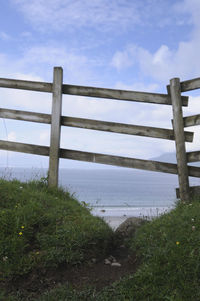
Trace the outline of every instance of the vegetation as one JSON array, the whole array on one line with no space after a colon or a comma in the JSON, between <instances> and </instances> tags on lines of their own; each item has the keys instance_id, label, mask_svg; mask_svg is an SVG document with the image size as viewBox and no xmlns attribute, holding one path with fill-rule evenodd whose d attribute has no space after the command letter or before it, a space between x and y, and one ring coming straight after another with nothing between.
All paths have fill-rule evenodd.
<instances>
[{"instance_id":1,"label":"vegetation","mask_svg":"<svg viewBox=\"0 0 200 301\"><path fill-rule=\"evenodd\" d=\"M1 282L0 286L3 292L3 284L9 283L18 277L26 275L34 270L43 271L49 268L58 267L63 264L74 265L88 260L94 256L104 256L111 241L113 231L100 218L92 216L88 208L83 204L79 204L77 200L72 197L66 192L60 189L49 189L45 181L39 182L21 183L17 181L8 182L4 180L0 180L0 227L1 231L0 240L0 278Z\"/></svg>"},{"instance_id":2,"label":"vegetation","mask_svg":"<svg viewBox=\"0 0 200 301\"><path fill-rule=\"evenodd\" d=\"M48 189L46 184L42 182L21 183L17 181L8 182L0 180L0 227L1 231L0 240L0 273L1 287L0 299L9 301L28 300L48 301L59 300L120 301L130 300L143 301L157 301L161 300L172 301L193 301L200 300L200 200L194 200L189 204L179 202L174 210L141 226L134 236L126 242L131 250L136 253L140 264L134 274L130 275L99 291L89 286L77 290L69 283L58 283L51 290L44 288L40 295L35 298L27 295L26 298L20 295L20 286L18 292L7 290L9 281L27 274L34 270L48 269L53 266L57 268L64 264L72 265L83 264L93 257L105 256L113 241L113 231L99 218L93 217L85 206L80 204L67 193L60 190Z\"/></svg>"}]
</instances>

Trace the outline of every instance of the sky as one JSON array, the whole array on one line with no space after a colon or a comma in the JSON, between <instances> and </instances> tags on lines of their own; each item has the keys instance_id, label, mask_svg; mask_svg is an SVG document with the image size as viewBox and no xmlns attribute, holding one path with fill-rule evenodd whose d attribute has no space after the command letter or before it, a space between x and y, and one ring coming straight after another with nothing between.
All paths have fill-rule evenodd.
<instances>
[{"instance_id":1,"label":"sky","mask_svg":"<svg viewBox=\"0 0 200 301\"><path fill-rule=\"evenodd\" d=\"M62 66L64 75L64 84L70 84L161 93L166 93L166 87L171 78L179 77L180 81L200 77L200 0L194 0L61 0L8 0L1 1L0 20L0 78L6 78L53 82L53 66ZM100 99L63 95L63 115L84 118L166 128L171 128L172 108L169 106L112 100ZM89 130L62 127L61 136L61 147L69 149L100 153L143 159L153 158L168 152L175 152L175 142L166 140L108 133ZM49 146L50 140L50 125L4 119L0 119L0 140L5 140ZM51 113L52 94L0 88L0 108L6 108L45 113ZM9 152L0 150L0 167L48 167L48 157L36 156L20 153ZM184 109L184 116L200 113L200 90L195 92L189 92L189 107ZM62 159L60 163L60 168L97 168L99 165ZM194 142L186 145L188 151L199 150L200 145L199 132L199 127L188 129L195 132Z\"/></svg>"}]
</instances>

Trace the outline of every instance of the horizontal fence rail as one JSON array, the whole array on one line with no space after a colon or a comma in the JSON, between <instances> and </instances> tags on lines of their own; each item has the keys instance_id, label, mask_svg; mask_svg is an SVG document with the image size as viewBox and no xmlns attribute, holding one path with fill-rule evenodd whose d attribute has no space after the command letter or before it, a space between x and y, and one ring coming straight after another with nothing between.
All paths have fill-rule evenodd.
<instances>
[{"instance_id":1,"label":"horizontal fence rail","mask_svg":"<svg viewBox=\"0 0 200 301\"><path fill-rule=\"evenodd\" d=\"M133 91L113 89L109 89L92 87L72 85L62 84L62 93L64 94L84 96L90 97L101 98L105 98L128 101L138 102L142 102L158 104L171 105L171 97L167 94L153 93ZM0 78L0 87L6 88L10 88L35 91L52 93L53 86L51 83L43 82L39 82L20 80L16 80L10 79ZM187 107L188 103L188 96L182 96L182 105Z\"/></svg>"},{"instance_id":2,"label":"horizontal fence rail","mask_svg":"<svg viewBox=\"0 0 200 301\"><path fill-rule=\"evenodd\" d=\"M47 92L52 93L53 84L52 83L42 82L33 81L21 80L8 79L4 78L0 78L0 87L5 88L11 88L15 89L28 90L42 92Z\"/></svg>"},{"instance_id":3,"label":"horizontal fence rail","mask_svg":"<svg viewBox=\"0 0 200 301\"><path fill-rule=\"evenodd\" d=\"M192 151L194 152L189 152L185 155L187 155L187 162L189 163L196 162L200 161L200 151Z\"/></svg>"},{"instance_id":4,"label":"horizontal fence rail","mask_svg":"<svg viewBox=\"0 0 200 301\"><path fill-rule=\"evenodd\" d=\"M193 126L200 125L200 114L195 115L186 117L183 118L184 126L184 127L188 127Z\"/></svg>"},{"instance_id":5,"label":"horizontal fence rail","mask_svg":"<svg viewBox=\"0 0 200 301\"><path fill-rule=\"evenodd\" d=\"M200 88L200 78L195 78L195 79L184 81L181 82L181 92L185 92L193 90L198 89Z\"/></svg>"},{"instance_id":6,"label":"horizontal fence rail","mask_svg":"<svg viewBox=\"0 0 200 301\"><path fill-rule=\"evenodd\" d=\"M123 134L142 136L154 138L158 138L171 140L175 140L174 135L174 131L170 129L165 129L153 127L142 126L127 124L110 122L95 120L62 116L61 119L61 125L66 126L94 130L111 132ZM0 117L3 118L13 119L17 120L33 122L51 124L51 114L44 114L25 111L5 109L0 109ZM193 132L185 131L185 142L193 142Z\"/></svg>"},{"instance_id":7,"label":"horizontal fence rail","mask_svg":"<svg viewBox=\"0 0 200 301\"><path fill-rule=\"evenodd\" d=\"M165 173L176 174L178 173L177 168L177 164L160 162L159 161L145 160L110 155L79 151L73 150L64 149L60 148L60 158L97 163L109 165L113 165L123 167L139 169L151 171L161 172ZM49 146L43 146L6 141L0 140L0 149L5 150L13 151L45 156L49 156ZM196 177L200 178L200 168L198 167L188 166L189 176Z\"/></svg>"},{"instance_id":8,"label":"horizontal fence rail","mask_svg":"<svg viewBox=\"0 0 200 301\"><path fill-rule=\"evenodd\" d=\"M109 89L90 87L82 86L68 85L64 84L63 87L63 94L66 94L84 96L101 98L105 98L114 99L132 101L159 104L171 105L171 99L168 94L153 93L143 92L131 91L123 90ZM188 97L186 96L182 96L182 102L183 106L187 106L188 104Z\"/></svg>"}]
</instances>

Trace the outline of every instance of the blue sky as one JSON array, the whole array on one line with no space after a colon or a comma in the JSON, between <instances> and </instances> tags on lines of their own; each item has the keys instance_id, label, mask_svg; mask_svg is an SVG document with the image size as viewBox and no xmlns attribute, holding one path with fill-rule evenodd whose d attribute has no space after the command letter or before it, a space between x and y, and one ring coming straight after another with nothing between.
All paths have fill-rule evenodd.
<instances>
[{"instance_id":1,"label":"blue sky","mask_svg":"<svg viewBox=\"0 0 200 301\"><path fill-rule=\"evenodd\" d=\"M183 80L200 77L200 0L185 0L181 1L163 0L64 0L9 0L1 2L0 21L0 77L52 82L53 66L62 66L64 71L64 83L82 85L164 93L171 77L179 77ZM164 106L133 103L111 100L89 99L82 97L63 96L63 115L167 128L171 128L171 107ZM175 151L174 142L163 140L69 128L63 128L62 132L61 147L73 149L146 159L158 156L163 153ZM10 120L0 120L0 139L42 145L49 145L50 126ZM12 90L0 88L0 106L4 108L27 110L47 113L51 113L51 95L43 93ZM48 167L48 158L8 152L0 151L0 166L15 166ZM184 112L185 116L200 112L198 93L190 93L190 106ZM61 160L60 167L88 167L88 164L73 161ZM194 144L186 146L188 150L199 149L198 129L196 127Z\"/></svg>"}]
</instances>

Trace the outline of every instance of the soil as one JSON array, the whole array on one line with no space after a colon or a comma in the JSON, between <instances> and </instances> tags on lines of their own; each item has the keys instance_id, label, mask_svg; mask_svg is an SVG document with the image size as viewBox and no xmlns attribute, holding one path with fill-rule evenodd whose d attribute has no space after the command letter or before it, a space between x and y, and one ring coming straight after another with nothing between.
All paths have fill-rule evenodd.
<instances>
[{"instance_id":1,"label":"soil","mask_svg":"<svg viewBox=\"0 0 200 301\"><path fill-rule=\"evenodd\" d=\"M6 288L8 293L20 291L24 297L25 301L27 296L29 301L30 296L36 298L46 291L56 287L61 284L71 284L75 289L80 290L86 287L94 287L98 291L127 275L132 274L135 272L139 264L136 255L123 245L119 245L118 247L114 247L105 258L97 259L99 258L93 258L89 261L87 263L74 266L63 265L57 268L42 270L36 270L23 277L19 277L6 284ZM105 264L105 259L111 259L122 265L120 266L113 266L109 264ZM2 287L0 283L0 288ZM5 288L5 283L3 287Z\"/></svg>"}]
</instances>

